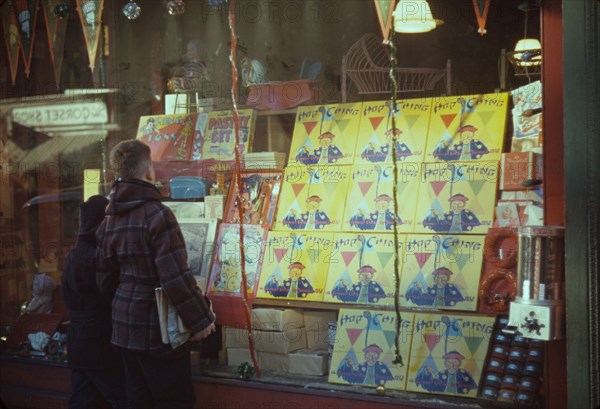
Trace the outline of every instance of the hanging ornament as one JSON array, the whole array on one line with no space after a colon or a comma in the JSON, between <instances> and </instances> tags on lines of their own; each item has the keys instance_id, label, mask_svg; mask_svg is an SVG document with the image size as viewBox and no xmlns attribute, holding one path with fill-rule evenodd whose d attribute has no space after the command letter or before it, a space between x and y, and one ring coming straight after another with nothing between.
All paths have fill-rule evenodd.
<instances>
[{"instance_id":1,"label":"hanging ornament","mask_svg":"<svg viewBox=\"0 0 600 409\"><path fill-rule=\"evenodd\" d=\"M488 32L485 28L487 20L488 13L491 0L473 0L473 3L478 24L478 33L482 36Z\"/></svg>"},{"instance_id":2,"label":"hanging ornament","mask_svg":"<svg viewBox=\"0 0 600 409\"><path fill-rule=\"evenodd\" d=\"M182 0L172 0L167 2L167 9L169 14L174 16L183 14L185 11L185 2Z\"/></svg>"},{"instance_id":3,"label":"hanging ornament","mask_svg":"<svg viewBox=\"0 0 600 409\"><path fill-rule=\"evenodd\" d=\"M87 24L95 28L97 9L96 4L94 0L83 0L83 5L82 10L84 18Z\"/></svg>"},{"instance_id":4,"label":"hanging ornament","mask_svg":"<svg viewBox=\"0 0 600 409\"><path fill-rule=\"evenodd\" d=\"M69 7L67 3L63 2L64 3L57 4L53 9L53 15L59 19L64 19L68 17L69 15Z\"/></svg>"},{"instance_id":5,"label":"hanging ornament","mask_svg":"<svg viewBox=\"0 0 600 409\"><path fill-rule=\"evenodd\" d=\"M135 20L136 19L140 16L141 12L141 8L134 0L130 0L123 8L123 13L127 19L131 20Z\"/></svg>"}]
</instances>

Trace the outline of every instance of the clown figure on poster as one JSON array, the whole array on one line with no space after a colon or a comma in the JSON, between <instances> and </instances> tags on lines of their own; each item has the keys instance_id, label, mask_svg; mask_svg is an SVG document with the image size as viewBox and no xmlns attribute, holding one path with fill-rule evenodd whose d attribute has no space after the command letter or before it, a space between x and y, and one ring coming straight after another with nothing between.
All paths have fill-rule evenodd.
<instances>
[{"instance_id":1,"label":"clown figure on poster","mask_svg":"<svg viewBox=\"0 0 600 409\"><path fill-rule=\"evenodd\" d=\"M397 128L388 130L385 134L387 143L379 147L378 147L372 142L369 143L361 153L361 157L366 160L373 163L386 162L392 153L392 145L394 137L395 136L397 140L402 134L404 132ZM396 140L396 161L402 161L413 154L410 149L405 143Z\"/></svg>"},{"instance_id":2,"label":"clown figure on poster","mask_svg":"<svg viewBox=\"0 0 600 409\"><path fill-rule=\"evenodd\" d=\"M445 134L433 151L433 156L438 159L443 161L470 160L480 160L485 155L489 153L488 149L482 141L475 138L476 133L478 129L471 125L464 125L458 129L456 136L457 140L456 142L446 134Z\"/></svg>"},{"instance_id":3,"label":"clown figure on poster","mask_svg":"<svg viewBox=\"0 0 600 409\"><path fill-rule=\"evenodd\" d=\"M480 221L474 213L466 208L466 203L470 199L463 194L459 193L452 196L447 200L450 202L450 208L448 212L441 214L435 209L431 209L431 213L423 220L423 225L437 232L443 232L458 233L471 231L476 227L481 225Z\"/></svg>"},{"instance_id":4,"label":"clown figure on poster","mask_svg":"<svg viewBox=\"0 0 600 409\"><path fill-rule=\"evenodd\" d=\"M406 293L406 299L419 306L430 306L438 308L453 307L457 304L465 300L459 288L449 282L450 278L453 274L451 270L445 267L439 267L430 274L433 276L433 284L424 289L422 282L418 281L411 285Z\"/></svg>"},{"instance_id":5,"label":"clown figure on poster","mask_svg":"<svg viewBox=\"0 0 600 409\"><path fill-rule=\"evenodd\" d=\"M315 292L310 282L307 278L301 276L305 266L300 262L295 262L288 265L289 277L281 282L279 280L277 275L273 275L269 278L264 287L264 291L275 297L285 297L299 299L303 299Z\"/></svg>"}]
</instances>

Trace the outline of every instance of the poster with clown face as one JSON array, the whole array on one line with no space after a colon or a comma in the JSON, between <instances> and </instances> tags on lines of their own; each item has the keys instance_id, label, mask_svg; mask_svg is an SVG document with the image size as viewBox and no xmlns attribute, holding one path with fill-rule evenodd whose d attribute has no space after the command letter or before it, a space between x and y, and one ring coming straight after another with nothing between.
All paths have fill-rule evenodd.
<instances>
[{"instance_id":1,"label":"poster with clown face","mask_svg":"<svg viewBox=\"0 0 600 409\"><path fill-rule=\"evenodd\" d=\"M350 166L327 165L307 166L287 165L281 189L281 195L278 206L276 224L274 229L280 231L341 231L344 209L343 205L346 194L350 170Z\"/></svg>"},{"instance_id":2,"label":"poster with clown face","mask_svg":"<svg viewBox=\"0 0 600 409\"><path fill-rule=\"evenodd\" d=\"M316 233L310 232L292 233L270 231L266 240L265 253L263 258L262 271L257 293L259 298L290 299L309 301L322 301L330 263L332 262L333 240L333 233Z\"/></svg>"},{"instance_id":3,"label":"poster with clown face","mask_svg":"<svg viewBox=\"0 0 600 409\"><path fill-rule=\"evenodd\" d=\"M422 99L399 100L394 110L391 101L364 102L362 107L361 118L354 163L359 164L372 164L391 163L393 155L393 143L395 138L396 161L418 163L423 161L425 150L430 118L432 99Z\"/></svg>"},{"instance_id":4,"label":"poster with clown face","mask_svg":"<svg viewBox=\"0 0 600 409\"><path fill-rule=\"evenodd\" d=\"M394 168L393 164L353 165L349 181L342 229L346 231L367 232L394 232L394 220L399 232L414 232L414 219L417 203L416 199L418 194L420 169L421 165L417 163L397 163L397 192L398 214L394 217L393 187L394 183Z\"/></svg>"},{"instance_id":5,"label":"poster with clown face","mask_svg":"<svg viewBox=\"0 0 600 409\"><path fill-rule=\"evenodd\" d=\"M477 296L483 260L483 251L485 236L467 235L415 235L408 235L405 243L399 292L399 301L401 306L408 307L444 309L475 311L477 306Z\"/></svg>"},{"instance_id":6,"label":"poster with clown face","mask_svg":"<svg viewBox=\"0 0 600 409\"><path fill-rule=\"evenodd\" d=\"M494 317L419 313L415 314L411 349L409 361L406 390L415 392L434 393L467 397L476 397L494 324Z\"/></svg>"},{"instance_id":7,"label":"poster with clown face","mask_svg":"<svg viewBox=\"0 0 600 409\"><path fill-rule=\"evenodd\" d=\"M508 93L499 93L479 95L442 97L433 99L431 116L428 133L425 162L441 161L439 162L482 160L500 160L501 156L505 131L509 97Z\"/></svg>"},{"instance_id":8,"label":"poster with clown face","mask_svg":"<svg viewBox=\"0 0 600 409\"><path fill-rule=\"evenodd\" d=\"M340 233L334 235L333 252L329 268L327 285L325 291L324 301L353 304L394 305L394 296L395 282L393 273L395 258L393 234L378 233L374 234ZM399 236L398 241L400 262L402 259L404 236Z\"/></svg>"},{"instance_id":9,"label":"poster with clown face","mask_svg":"<svg viewBox=\"0 0 600 409\"><path fill-rule=\"evenodd\" d=\"M477 161L475 162L429 163L423 164L421 175L417 209L415 219L415 232L420 233L485 234L493 224L498 176L498 162L489 162Z\"/></svg>"},{"instance_id":10,"label":"poster with clown face","mask_svg":"<svg viewBox=\"0 0 600 409\"><path fill-rule=\"evenodd\" d=\"M361 103L353 103L349 104L339 104L299 107L297 113L289 156L289 164L306 166L313 165L349 165L353 163L361 111Z\"/></svg>"},{"instance_id":11,"label":"poster with clown face","mask_svg":"<svg viewBox=\"0 0 600 409\"><path fill-rule=\"evenodd\" d=\"M405 390L406 379L413 327L414 313L402 313L401 318L399 338L399 352L403 365L398 364L395 347L397 317L395 312L373 310L351 309L340 309L337 325L336 335L328 380L332 383L350 384L373 388L379 386L383 386L387 389Z\"/></svg>"}]
</instances>

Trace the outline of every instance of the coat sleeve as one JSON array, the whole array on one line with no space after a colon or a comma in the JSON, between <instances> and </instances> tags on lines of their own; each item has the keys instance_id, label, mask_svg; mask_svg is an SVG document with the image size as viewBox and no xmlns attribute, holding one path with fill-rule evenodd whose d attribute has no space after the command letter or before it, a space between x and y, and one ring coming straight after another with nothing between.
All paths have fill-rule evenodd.
<instances>
[{"instance_id":1,"label":"coat sleeve","mask_svg":"<svg viewBox=\"0 0 600 409\"><path fill-rule=\"evenodd\" d=\"M194 278L187 264L187 254L183 235L172 211L166 207L152 217L149 223L150 243L158 276L163 290L185 323L193 333L203 330L215 321L215 316L211 310L210 302L197 286Z\"/></svg>"}]
</instances>

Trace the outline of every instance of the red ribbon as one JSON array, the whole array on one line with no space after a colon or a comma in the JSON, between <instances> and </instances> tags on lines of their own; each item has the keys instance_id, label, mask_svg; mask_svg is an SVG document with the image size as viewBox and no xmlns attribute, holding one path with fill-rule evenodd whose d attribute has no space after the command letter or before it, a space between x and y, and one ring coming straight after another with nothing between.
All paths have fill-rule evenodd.
<instances>
[{"instance_id":1,"label":"red ribbon","mask_svg":"<svg viewBox=\"0 0 600 409\"><path fill-rule=\"evenodd\" d=\"M486 33L485 24L486 26L487 17L491 0L484 0L485 4L482 11L479 4L480 0L473 0L473 3L478 24L479 27L478 32L482 36Z\"/></svg>"}]
</instances>

